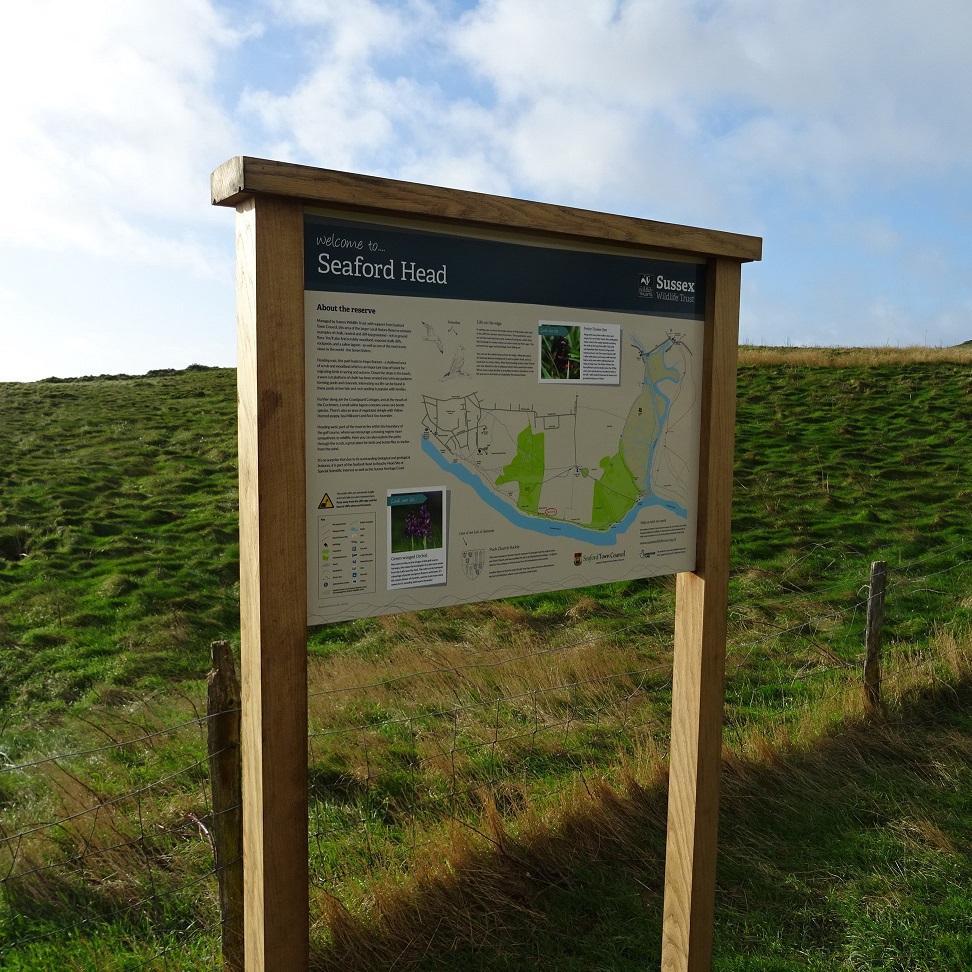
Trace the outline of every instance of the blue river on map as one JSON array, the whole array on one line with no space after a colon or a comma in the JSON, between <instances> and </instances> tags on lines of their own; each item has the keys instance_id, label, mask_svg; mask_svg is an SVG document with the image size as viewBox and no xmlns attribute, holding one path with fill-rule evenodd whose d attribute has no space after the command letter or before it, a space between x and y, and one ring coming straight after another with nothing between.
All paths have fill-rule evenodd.
<instances>
[{"instance_id":1,"label":"blue river on map","mask_svg":"<svg viewBox=\"0 0 972 972\"><path fill-rule=\"evenodd\" d=\"M662 507L682 518L687 518L687 510L675 502L654 496L645 496L635 504L622 520L606 530L595 530L557 519L544 519L524 514L490 489L479 476L460 462L448 459L431 441L423 436L422 443L423 451L444 470L470 486L480 498L514 525L535 532L554 537L563 537L603 546L615 545L619 536L625 533L645 508ZM662 381L674 381L669 377L665 376L655 382L654 391L665 403L664 413L659 423L659 429L663 428L672 402L658 387ZM662 353L671 346L667 343L653 353ZM642 351L646 364L645 384L648 380L647 355ZM649 471L652 464L655 450L653 445L649 461Z\"/></svg>"}]
</instances>

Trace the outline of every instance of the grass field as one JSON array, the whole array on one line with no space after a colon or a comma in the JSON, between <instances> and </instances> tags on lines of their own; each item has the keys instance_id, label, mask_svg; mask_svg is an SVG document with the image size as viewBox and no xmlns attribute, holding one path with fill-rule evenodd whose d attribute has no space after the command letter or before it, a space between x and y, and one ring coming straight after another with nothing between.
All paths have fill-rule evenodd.
<instances>
[{"instance_id":1,"label":"grass field","mask_svg":"<svg viewBox=\"0 0 972 972\"><path fill-rule=\"evenodd\" d=\"M728 969L963 968L969 936L969 776L972 728L961 704L967 702L972 478L972 351L744 349L740 368L726 734L734 749L726 782L716 967ZM105 745L105 751L0 774L0 875L8 873L0 913L0 966L7 968L202 968L212 955L216 922L207 825L203 698L210 640L238 637L234 372L196 368L157 376L0 386L0 767ZM335 625L309 634L313 911L321 967L366 968L397 953L400 968L642 968L658 950L673 585L661 579ZM876 733L856 702L863 627L862 587L876 558L892 567L886 634L888 658L905 680L913 659L928 656L938 675L905 691ZM443 894L452 903L446 939L429 939L429 928L444 921ZM115 741L159 732L147 743L115 749Z\"/></svg>"}]
</instances>

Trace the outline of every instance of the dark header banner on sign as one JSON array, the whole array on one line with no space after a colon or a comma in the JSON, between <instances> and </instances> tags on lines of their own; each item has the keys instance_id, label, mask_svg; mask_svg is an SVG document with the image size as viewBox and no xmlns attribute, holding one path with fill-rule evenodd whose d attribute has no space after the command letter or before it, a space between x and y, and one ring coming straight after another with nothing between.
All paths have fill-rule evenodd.
<instances>
[{"instance_id":1,"label":"dark header banner on sign","mask_svg":"<svg viewBox=\"0 0 972 972\"><path fill-rule=\"evenodd\" d=\"M357 222L309 214L304 218L305 246L305 289L309 291L427 297L546 305L702 320L705 314L705 264L638 256L535 246Z\"/></svg>"}]
</instances>

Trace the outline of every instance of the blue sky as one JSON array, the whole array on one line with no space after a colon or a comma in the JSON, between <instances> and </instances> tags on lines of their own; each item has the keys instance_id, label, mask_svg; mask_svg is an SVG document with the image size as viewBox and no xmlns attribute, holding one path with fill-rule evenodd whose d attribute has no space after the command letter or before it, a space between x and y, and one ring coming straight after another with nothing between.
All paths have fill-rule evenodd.
<instances>
[{"instance_id":1,"label":"blue sky","mask_svg":"<svg viewBox=\"0 0 972 972\"><path fill-rule=\"evenodd\" d=\"M0 381L235 363L233 213L208 204L208 174L227 158L245 154L758 235L764 237L764 261L745 266L740 336L749 343L800 345L953 344L972 339L972 6L965 0L634 0L244 0L169 0L154 5L134 0L38 0L6 10L0 46L0 176L7 191L0 226Z\"/></svg>"}]
</instances>

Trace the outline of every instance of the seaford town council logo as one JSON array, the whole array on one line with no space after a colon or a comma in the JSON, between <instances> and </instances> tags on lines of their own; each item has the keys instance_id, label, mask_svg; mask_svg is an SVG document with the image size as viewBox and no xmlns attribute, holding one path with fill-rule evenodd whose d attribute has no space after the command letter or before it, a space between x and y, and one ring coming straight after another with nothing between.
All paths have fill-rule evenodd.
<instances>
[{"instance_id":1,"label":"seaford town council logo","mask_svg":"<svg viewBox=\"0 0 972 972\"><path fill-rule=\"evenodd\" d=\"M574 566L580 566L583 561L583 556L582 552L574 552Z\"/></svg>"},{"instance_id":2,"label":"seaford town council logo","mask_svg":"<svg viewBox=\"0 0 972 972\"><path fill-rule=\"evenodd\" d=\"M467 577L471 580L476 579L480 574L484 565L485 558L483 549L462 550L462 559L463 569Z\"/></svg>"}]
</instances>

